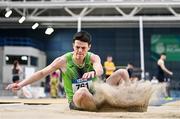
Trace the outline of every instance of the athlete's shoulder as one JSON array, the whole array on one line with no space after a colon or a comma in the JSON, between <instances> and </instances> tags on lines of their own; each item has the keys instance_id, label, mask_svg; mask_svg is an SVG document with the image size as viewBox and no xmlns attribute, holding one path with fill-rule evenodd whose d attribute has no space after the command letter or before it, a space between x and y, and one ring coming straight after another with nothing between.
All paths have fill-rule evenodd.
<instances>
[{"instance_id":1,"label":"athlete's shoulder","mask_svg":"<svg viewBox=\"0 0 180 119\"><path fill-rule=\"evenodd\" d=\"M100 58L99 55L95 54L96 53L88 52L91 53L90 56L91 61L97 61L98 60L99 62Z\"/></svg>"},{"instance_id":2,"label":"athlete's shoulder","mask_svg":"<svg viewBox=\"0 0 180 119\"><path fill-rule=\"evenodd\" d=\"M68 52L58 57L53 61L61 63L59 62L63 63L66 62L66 61L68 58L69 57L72 55L72 52Z\"/></svg>"},{"instance_id":3,"label":"athlete's shoulder","mask_svg":"<svg viewBox=\"0 0 180 119\"><path fill-rule=\"evenodd\" d=\"M93 56L98 56L98 55L92 52L87 52L88 55Z\"/></svg>"},{"instance_id":4,"label":"athlete's shoulder","mask_svg":"<svg viewBox=\"0 0 180 119\"><path fill-rule=\"evenodd\" d=\"M58 57L52 62L57 63L61 63L66 60L65 54L63 55Z\"/></svg>"},{"instance_id":5,"label":"athlete's shoulder","mask_svg":"<svg viewBox=\"0 0 180 119\"><path fill-rule=\"evenodd\" d=\"M68 60L68 58L72 52L67 52L69 53L66 53L56 58L51 64L53 66L55 66L59 68L61 67L61 68L65 66Z\"/></svg>"},{"instance_id":6,"label":"athlete's shoulder","mask_svg":"<svg viewBox=\"0 0 180 119\"><path fill-rule=\"evenodd\" d=\"M163 63L164 61L161 59L158 60L159 63Z\"/></svg>"},{"instance_id":7,"label":"athlete's shoulder","mask_svg":"<svg viewBox=\"0 0 180 119\"><path fill-rule=\"evenodd\" d=\"M72 52L68 52L63 55L67 57L68 56L70 56L74 53Z\"/></svg>"},{"instance_id":8,"label":"athlete's shoulder","mask_svg":"<svg viewBox=\"0 0 180 119\"><path fill-rule=\"evenodd\" d=\"M157 63L159 65L163 65L164 63L165 62L161 59L159 59Z\"/></svg>"}]
</instances>

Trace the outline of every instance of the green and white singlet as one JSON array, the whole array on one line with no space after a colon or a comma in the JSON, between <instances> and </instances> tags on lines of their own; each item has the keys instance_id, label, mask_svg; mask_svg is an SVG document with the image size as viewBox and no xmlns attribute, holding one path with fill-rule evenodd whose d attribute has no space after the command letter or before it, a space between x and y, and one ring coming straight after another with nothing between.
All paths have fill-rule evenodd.
<instances>
[{"instance_id":1,"label":"green and white singlet","mask_svg":"<svg viewBox=\"0 0 180 119\"><path fill-rule=\"evenodd\" d=\"M62 77L64 81L64 88L66 93L67 99L68 97L68 102L71 102L73 98L73 96L75 92L76 91L81 87L87 87L89 90L93 80L94 81L98 78L94 78L86 80L81 80L83 74L87 72L89 72L93 70L93 65L90 60L90 57L92 53L88 52L85 57L84 63L83 67L78 66L78 65L73 62L73 57L72 59L73 53L71 52L65 54L66 58L66 71L62 73Z\"/></svg>"}]
</instances>

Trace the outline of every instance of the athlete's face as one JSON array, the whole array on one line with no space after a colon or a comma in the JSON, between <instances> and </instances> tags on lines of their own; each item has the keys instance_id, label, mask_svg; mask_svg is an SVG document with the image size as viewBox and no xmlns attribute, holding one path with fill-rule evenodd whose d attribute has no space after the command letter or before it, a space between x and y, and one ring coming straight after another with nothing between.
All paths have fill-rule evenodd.
<instances>
[{"instance_id":1,"label":"athlete's face","mask_svg":"<svg viewBox=\"0 0 180 119\"><path fill-rule=\"evenodd\" d=\"M162 59L165 60L166 60L166 55L162 55Z\"/></svg>"},{"instance_id":2,"label":"athlete's face","mask_svg":"<svg viewBox=\"0 0 180 119\"><path fill-rule=\"evenodd\" d=\"M83 42L78 40L75 40L74 44L73 42L74 55L76 59L84 60L83 59L85 58L86 54L89 50L91 46L90 44L89 46L87 42Z\"/></svg>"},{"instance_id":3,"label":"athlete's face","mask_svg":"<svg viewBox=\"0 0 180 119\"><path fill-rule=\"evenodd\" d=\"M164 54L164 60L166 60L166 56Z\"/></svg>"},{"instance_id":4,"label":"athlete's face","mask_svg":"<svg viewBox=\"0 0 180 119\"><path fill-rule=\"evenodd\" d=\"M111 62L112 61L112 57L110 56L108 56L107 59L107 61Z\"/></svg>"}]
</instances>

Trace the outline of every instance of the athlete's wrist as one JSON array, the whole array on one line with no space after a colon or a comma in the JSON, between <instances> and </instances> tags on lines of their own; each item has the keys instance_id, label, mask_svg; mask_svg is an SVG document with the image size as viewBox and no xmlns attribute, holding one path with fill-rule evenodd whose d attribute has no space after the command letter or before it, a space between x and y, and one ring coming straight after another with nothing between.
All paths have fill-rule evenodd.
<instances>
[{"instance_id":1,"label":"athlete's wrist","mask_svg":"<svg viewBox=\"0 0 180 119\"><path fill-rule=\"evenodd\" d=\"M94 70L91 71L95 74L93 75L96 76L96 71Z\"/></svg>"}]
</instances>

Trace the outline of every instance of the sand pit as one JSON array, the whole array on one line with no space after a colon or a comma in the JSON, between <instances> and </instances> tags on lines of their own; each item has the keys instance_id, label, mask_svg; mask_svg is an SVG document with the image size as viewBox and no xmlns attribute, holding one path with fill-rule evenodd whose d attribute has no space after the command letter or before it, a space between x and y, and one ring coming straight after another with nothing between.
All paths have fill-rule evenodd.
<instances>
[{"instance_id":1,"label":"sand pit","mask_svg":"<svg viewBox=\"0 0 180 119\"><path fill-rule=\"evenodd\" d=\"M180 100L174 100L168 103L166 102L159 106L148 106L149 98L151 95L151 85L148 83L139 82L141 83L130 85L132 86L124 87L122 86L113 88L103 84L97 85L98 90L97 103L100 101L101 108L94 112L83 111L71 110L68 108L68 104L67 99L26 99L0 98L0 119L17 119L21 118L26 119L37 119L41 118L46 119L57 119L61 118L66 119L90 119L94 118L97 119L101 119L108 118L106 119L123 118L145 118L143 119L150 118L155 118L159 119L164 118L168 118L180 119ZM156 95L154 99L159 99ZM115 98L112 100L107 100L107 99ZM115 106L119 103L120 105ZM114 94L121 94L117 95ZM123 95L125 96L120 96ZM109 103L104 103L107 102Z\"/></svg>"},{"instance_id":2,"label":"sand pit","mask_svg":"<svg viewBox=\"0 0 180 119\"><path fill-rule=\"evenodd\" d=\"M179 110L180 101L173 101L169 103L165 104L161 106L148 106L147 112L140 112L142 113L136 112L125 112L114 110L113 110L106 112L95 112L81 111L69 110L67 100L65 99L17 99L1 99L0 102L10 101L11 100L11 102L16 101L22 103L4 104L0 104L0 119L21 119L19 118L28 119L41 119L39 118L48 119L73 119L71 118L78 119L91 119L93 118L98 119L102 119L127 118L143 118L145 119L150 118L165 119L163 118L174 119L179 119L180 117L180 108ZM24 104L24 102L28 102L29 101L33 104L34 102L39 103L37 102L42 103L38 105L30 105ZM49 105L41 105L44 101L44 103L48 104Z\"/></svg>"},{"instance_id":3,"label":"sand pit","mask_svg":"<svg viewBox=\"0 0 180 119\"><path fill-rule=\"evenodd\" d=\"M150 82L146 81L141 81L143 82L138 81L136 82L127 84L123 83L118 85L119 86L113 86L109 85L106 83L94 83L94 88L96 91L94 98L95 101L98 106L99 111L117 110L128 112L146 112L149 102L149 100L152 94L154 89Z\"/></svg>"},{"instance_id":4,"label":"sand pit","mask_svg":"<svg viewBox=\"0 0 180 119\"><path fill-rule=\"evenodd\" d=\"M20 99L16 98L18 99L6 98L8 99L0 99L0 104L18 104L19 103L33 105L45 105L56 104L67 103L67 100L65 99L45 99L47 98L41 99L22 99L18 98Z\"/></svg>"}]
</instances>

